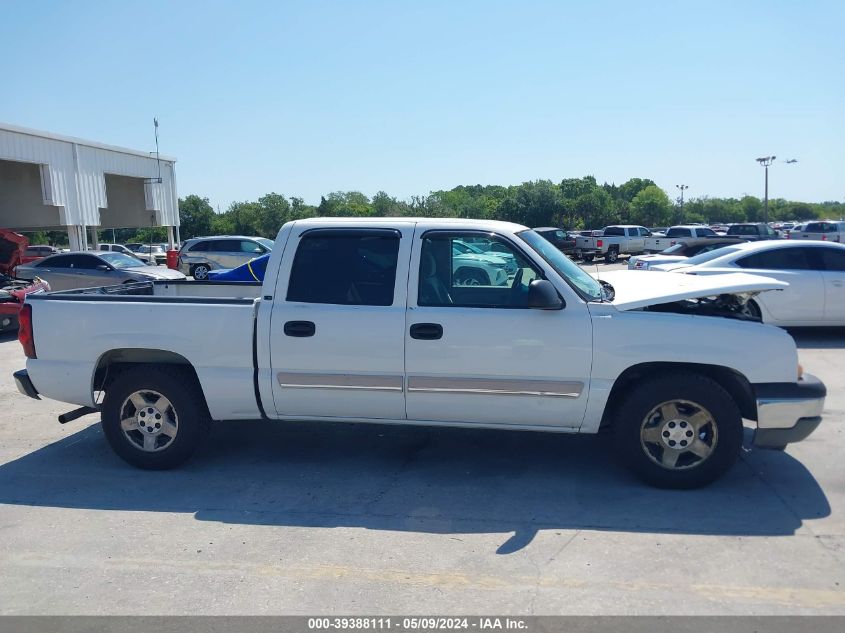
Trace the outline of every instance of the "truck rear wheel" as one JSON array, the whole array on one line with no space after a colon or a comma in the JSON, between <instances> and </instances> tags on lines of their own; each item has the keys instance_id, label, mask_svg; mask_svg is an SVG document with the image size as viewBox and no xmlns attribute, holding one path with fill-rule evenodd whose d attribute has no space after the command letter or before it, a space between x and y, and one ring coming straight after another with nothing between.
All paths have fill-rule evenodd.
<instances>
[{"instance_id":1,"label":"truck rear wheel","mask_svg":"<svg viewBox=\"0 0 845 633\"><path fill-rule=\"evenodd\" d=\"M204 400L196 381L190 373L176 366L139 365L120 373L107 388L102 410L102 427L107 440L117 455L127 462L139 468L153 470L169 469L180 465L192 455L209 430L210 421Z\"/></svg>"},{"instance_id":2,"label":"truck rear wheel","mask_svg":"<svg viewBox=\"0 0 845 633\"><path fill-rule=\"evenodd\" d=\"M618 260L619 254L616 249L609 249L605 256L605 262L609 264L613 264Z\"/></svg>"},{"instance_id":3,"label":"truck rear wheel","mask_svg":"<svg viewBox=\"0 0 845 633\"><path fill-rule=\"evenodd\" d=\"M743 427L739 408L728 392L712 379L702 375L680 373L670 376L657 377L633 388L617 406L614 426L616 449L621 459L639 478L656 487L687 489L700 487L711 483L731 467L741 452Z\"/></svg>"}]
</instances>

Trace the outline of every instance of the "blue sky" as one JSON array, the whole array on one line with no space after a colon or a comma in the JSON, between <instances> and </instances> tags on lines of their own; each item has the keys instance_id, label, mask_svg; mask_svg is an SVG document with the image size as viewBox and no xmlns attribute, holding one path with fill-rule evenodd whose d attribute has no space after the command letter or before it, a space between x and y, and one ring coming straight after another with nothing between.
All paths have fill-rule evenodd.
<instances>
[{"instance_id":1,"label":"blue sky","mask_svg":"<svg viewBox=\"0 0 845 633\"><path fill-rule=\"evenodd\" d=\"M317 203L321 194L336 190L386 191L401 198L464 184L514 184L539 178L558 179L592 174L599 180L620 183L631 177L651 177L674 198L676 184L688 183L687 197L762 195L763 173L753 158L768 154L800 159L798 164L775 163L770 176L770 196L813 201L845 199L845 50L842 39L845 5L842 1L562 2L435 1L351 2L133 2L32 2L0 0L0 121L141 149L153 149L151 117L159 117L162 152L176 157L179 194L198 193L224 209L231 201L253 199L271 190Z\"/></svg>"}]
</instances>

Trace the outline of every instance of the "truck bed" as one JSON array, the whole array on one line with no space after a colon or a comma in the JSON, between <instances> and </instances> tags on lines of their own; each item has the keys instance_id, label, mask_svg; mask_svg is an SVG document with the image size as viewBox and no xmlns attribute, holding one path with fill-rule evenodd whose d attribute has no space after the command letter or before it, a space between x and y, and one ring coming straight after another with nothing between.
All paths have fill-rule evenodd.
<instances>
[{"instance_id":1,"label":"truck bed","mask_svg":"<svg viewBox=\"0 0 845 633\"><path fill-rule=\"evenodd\" d=\"M250 283L143 282L118 286L71 290L27 297L32 306L37 358L28 361L28 369L34 385L47 397L86 406L94 406L92 378L95 369L106 354L127 355L149 350L177 361L181 357L194 367L202 385L215 387L204 391L212 417L225 412L223 417L250 419L261 417L255 397L253 360L255 316L260 299L261 285Z\"/></svg>"},{"instance_id":2,"label":"truck bed","mask_svg":"<svg viewBox=\"0 0 845 633\"><path fill-rule=\"evenodd\" d=\"M216 282L172 281L150 281L110 286L68 290L51 293L47 296L62 300L144 301L164 298L177 300L182 299L201 302L205 299L216 301L222 299L252 302L261 296L262 284L257 282Z\"/></svg>"}]
</instances>

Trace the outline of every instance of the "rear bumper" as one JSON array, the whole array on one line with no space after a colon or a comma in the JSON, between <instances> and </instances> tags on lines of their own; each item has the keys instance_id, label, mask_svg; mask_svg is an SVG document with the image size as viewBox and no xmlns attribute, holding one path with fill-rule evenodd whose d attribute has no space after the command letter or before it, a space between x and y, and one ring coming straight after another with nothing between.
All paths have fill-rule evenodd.
<instances>
[{"instance_id":1,"label":"rear bumper","mask_svg":"<svg viewBox=\"0 0 845 633\"><path fill-rule=\"evenodd\" d=\"M22 394L34 399L40 399L39 395L30 378L26 369L15 371L13 375L18 391Z\"/></svg>"},{"instance_id":2,"label":"rear bumper","mask_svg":"<svg viewBox=\"0 0 845 633\"><path fill-rule=\"evenodd\" d=\"M789 443L800 441L809 436L820 425L826 394L826 387L819 379L811 375L805 375L802 379L794 383L770 383L754 385L757 408L757 428L754 439L754 444L760 447L779 448Z\"/></svg>"}]
</instances>

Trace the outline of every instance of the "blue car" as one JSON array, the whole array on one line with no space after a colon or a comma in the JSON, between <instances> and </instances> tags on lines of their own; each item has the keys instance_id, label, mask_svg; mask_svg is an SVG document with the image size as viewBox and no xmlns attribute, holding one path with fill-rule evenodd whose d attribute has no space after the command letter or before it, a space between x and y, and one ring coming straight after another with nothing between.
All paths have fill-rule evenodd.
<instances>
[{"instance_id":1,"label":"blue car","mask_svg":"<svg viewBox=\"0 0 845 633\"><path fill-rule=\"evenodd\" d=\"M231 269L210 270L206 276L209 281L255 282L263 282L267 263L271 254L267 254L254 259L238 267Z\"/></svg>"}]
</instances>

